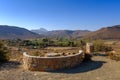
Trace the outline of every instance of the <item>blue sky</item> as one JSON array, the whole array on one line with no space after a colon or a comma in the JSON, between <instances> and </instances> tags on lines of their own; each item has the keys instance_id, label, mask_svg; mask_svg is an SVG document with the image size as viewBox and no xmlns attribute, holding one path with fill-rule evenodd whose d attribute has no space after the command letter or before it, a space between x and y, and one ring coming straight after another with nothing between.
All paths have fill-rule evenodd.
<instances>
[{"instance_id":1,"label":"blue sky","mask_svg":"<svg viewBox=\"0 0 120 80\"><path fill-rule=\"evenodd\" d=\"M84 29L91 30L96 30L101 28L102 27L116 25L120 24L120 0L0 0L0 25L12 25L26 28L30 30L32 29L45 28L49 30L67 29L74 30L78 29L81 30L86 30Z\"/></svg>"}]
</instances>

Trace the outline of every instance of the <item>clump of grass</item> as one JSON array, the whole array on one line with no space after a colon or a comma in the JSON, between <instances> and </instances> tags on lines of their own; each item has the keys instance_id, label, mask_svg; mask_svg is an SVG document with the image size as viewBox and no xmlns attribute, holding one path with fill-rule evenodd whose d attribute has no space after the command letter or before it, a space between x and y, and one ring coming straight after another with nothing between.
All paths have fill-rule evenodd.
<instances>
[{"instance_id":1,"label":"clump of grass","mask_svg":"<svg viewBox=\"0 0 120 80\"><path fill-rule=\"evenodd\" d=\"M32 55L37 56L41 55L40 54L39 51L37 51Z\"/></svg>"},{"instance_id":2,"label":"clump of grass","mask_svg":"<svg viewBox=\"0 0 120 80\"><path fill-rule=\"evenodd\" d=\"M113 60L120 61L120 54L113 53L109 53L109 57Z\"/></svg>"},{"instance_id":3,"label":"clump of grass","mask_svg":"<svg viewBox=\"0 0 120 80\"><path fill-rule=\"evenodd\" d=\"M65 55L64 51L62 54L63 55Z\"/></svg>"},{"instance_id":4,"label":"clump of grass","mask_svg":"<svg viewBox=\"0 0 120 80\"><path fill-rule=\"evenodd\" d=\"M74 51L72 54L76 54Z\"/></svg>"},{"instance_id":5,"label":"clump of grass","mask_svg":"<svg viewBox=\"0 0 120 80\"><path fill-rule=\"evenodd\" d=\"M44 51L44 53L47 53L47 51Z\"/></svg>"},{"instance_id":6,"label":"clump of grass","mask_svg":"<svg viewBox=\"0 0 120 80\"><path fill-rule=\"evenodd\" d=\"M58 53L58 50L55 49L54 52L57 53Z\"/></svg>"}]
</instances>

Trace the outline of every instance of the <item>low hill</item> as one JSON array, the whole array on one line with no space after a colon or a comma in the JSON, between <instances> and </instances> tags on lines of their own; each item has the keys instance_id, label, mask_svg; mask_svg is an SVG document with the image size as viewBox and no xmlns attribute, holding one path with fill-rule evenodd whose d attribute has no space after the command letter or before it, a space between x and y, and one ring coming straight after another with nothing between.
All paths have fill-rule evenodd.
<instances>
[{"instance_id":1,"label":"low hill","mask_svg":"<svg viewBox=\"0 0 120 80\"><path fill-rule=\"evenodd\" d=\"M60 37L71 38L69 39L74 38L78 38L83 36L91 32L87 30L55 30L49 31L43 28L39 28L41 29L31 30L31 31L36 33L39 34L43 35L47 37L56 38L62 38Z\"/></svg>"},{"instance_id":2,"label":"low hill","mask_svg":"<svg viewBox=\"0 0 120 80\"><path fill-rule=\"evenodd\" d=\"M84 36L84 38L98 39L120 39L120 25L114 25L116 26L106 27L101 29L90 33Z\"/></svg>"},{"instance_id":3,"label":"low hill","mask_svg":"<svg viewBox=\"0 0 120 80\"><path fill-rule=\"evenodd\" d=\"M0 26L0 39L14 39L18 38L21 39L26 39L37 38L41 36L28 30L24 28L21 28L13 26L1 25Z\"/></svg>"},{"instance_id":4,"label":"low hill","mask_svg":"<svg viewBox=\"0 0 120 80\"><path fill-rule=\"evenodd\" d=\"M52 30L54 31L50 31L45 34L45 36L50 37L55 37L53 38L57 37L61 38L59 37L71 38L69 39L74 38L76 38L81 37L91 32L87 30Z\"/></svg>"}]
</instances>

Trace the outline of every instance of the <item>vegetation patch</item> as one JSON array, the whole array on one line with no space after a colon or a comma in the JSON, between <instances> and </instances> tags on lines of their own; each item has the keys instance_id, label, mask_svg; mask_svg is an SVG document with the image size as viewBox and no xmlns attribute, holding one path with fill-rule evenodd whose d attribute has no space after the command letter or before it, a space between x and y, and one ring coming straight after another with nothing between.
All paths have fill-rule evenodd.
<instances>
[{"instance_id":1,"label":"vegetation patch","mask_svg":"<svg viewBox=\"0 0 120 80\"><path fill-rule=\"evenodd\" d=\"M113 60L120 61L120 54L113 53L109 53L109 57Z\"/></svg>"},{"instance_id":2,"label":"vegetation patch","mask_svg":"<svg viewBox=\"0 0 120 80\"><path fill-rule=\"evenodd\" d=\"M2 41L0 41L0 63L1 63L5 62L9 60L8 50L7 47L4 46Z\"/></svg>"}]
</instances>

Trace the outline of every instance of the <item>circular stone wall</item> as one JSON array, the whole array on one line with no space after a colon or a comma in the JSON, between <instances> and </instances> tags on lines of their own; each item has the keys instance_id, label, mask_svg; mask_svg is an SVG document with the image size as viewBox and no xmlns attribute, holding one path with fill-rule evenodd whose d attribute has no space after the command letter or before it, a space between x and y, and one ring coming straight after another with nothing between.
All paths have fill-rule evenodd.
<instances>
[{"instance_id":1,"label":"circular stone wall","mask_svg":"<svg viewBox=\"0 0 120 80\"><path fill-rule=\"evenodd\" d=\"M82 51L78 53L73 55L63 56L51 57L47 57L33 56L28 55L25 51L23 54L23 65L24 69L34 71L49 71L61 69L66 68L70 68L74 67L78 65L83 61L84 57L84 53Z\"/></svg>"}]
</instances>

